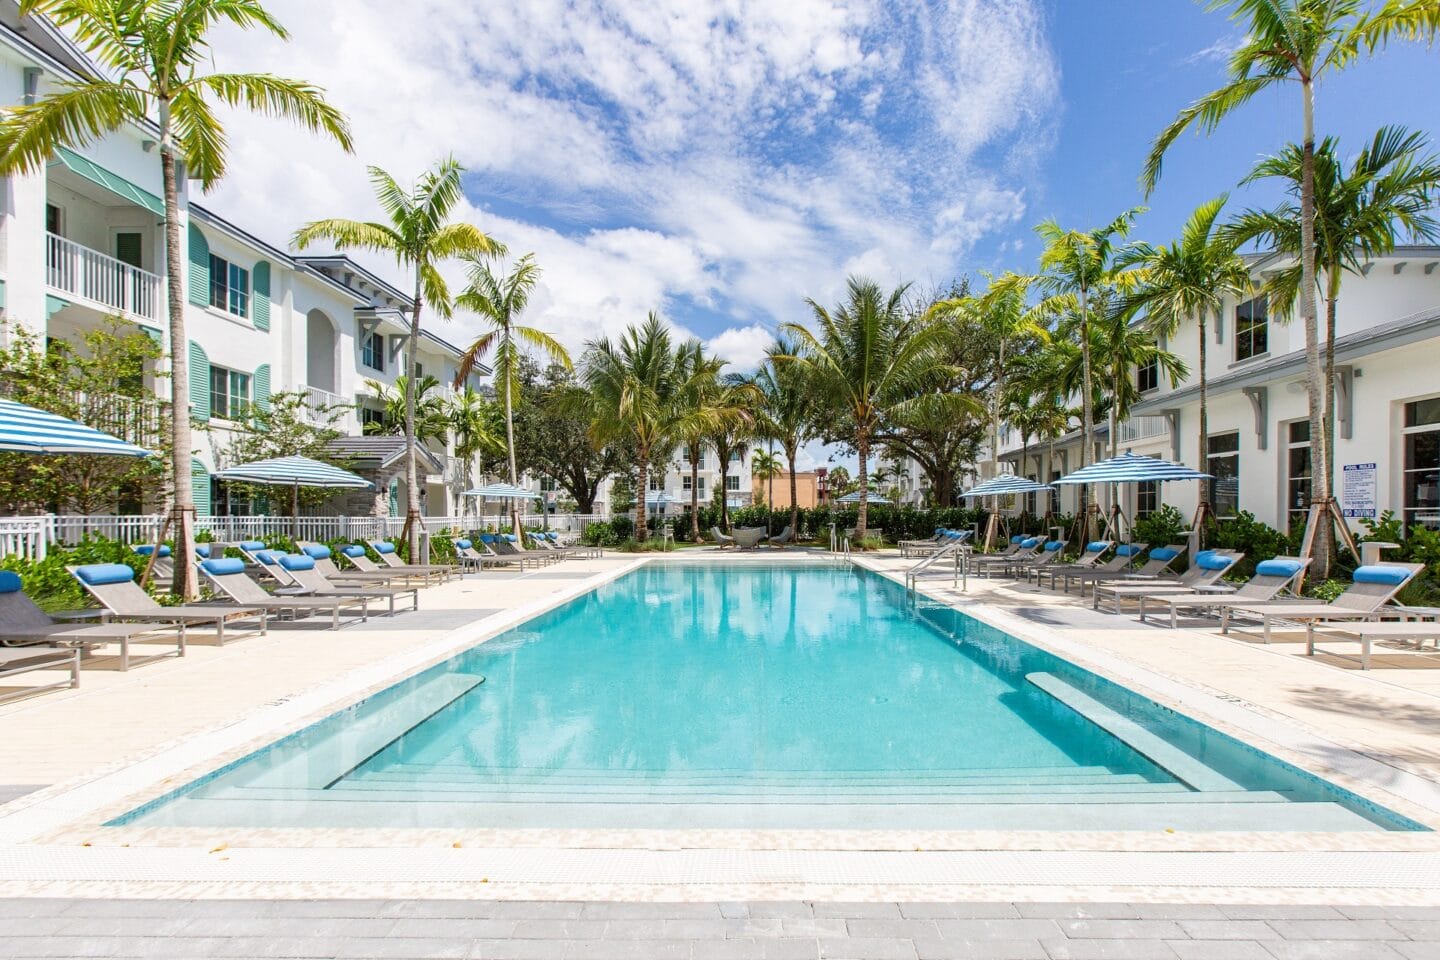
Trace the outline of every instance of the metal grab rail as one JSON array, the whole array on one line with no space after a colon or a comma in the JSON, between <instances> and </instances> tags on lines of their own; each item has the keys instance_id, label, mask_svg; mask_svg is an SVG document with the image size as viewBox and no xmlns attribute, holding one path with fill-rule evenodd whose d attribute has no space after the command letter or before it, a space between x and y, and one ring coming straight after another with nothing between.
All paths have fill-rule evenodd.
<instances>
[{"instance_id":1,"label":"metal grab rail","mask_svg":"<svg viewBox=\"0 0 1440 960\"><path fill-rule=\"evenodd\" d=\"M920 573L934 565L943 558L950 558L953 565L953 571L956 581L964 580L966 589L968 589L968 565L965 561L968 555L969 538L957 537L907 570L905 574L905 586L908 591L914 591Z\"/></svg>"}]
</instances>

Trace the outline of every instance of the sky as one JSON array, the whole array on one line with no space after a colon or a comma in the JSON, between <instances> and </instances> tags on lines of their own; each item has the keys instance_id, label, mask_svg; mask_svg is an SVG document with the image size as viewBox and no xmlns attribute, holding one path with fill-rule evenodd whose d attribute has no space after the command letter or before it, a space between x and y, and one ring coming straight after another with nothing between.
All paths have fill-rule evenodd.
<instances>
[{"instance_id":1,"label":"sky","mask_svg":"<svg viewBox=\"0 0 1440 960\"><path fill-rule=\"evenodd\" d=\"M577 355L592 338L617 335L653 310L739 369L753 368L780 324L808 319L807 298L833 304L850 274L927 290L986 272L1032 271L1040 249L1032 228L1046 218L1084 230L1145 204L1134 236L1166 243L1197 204L1230 190L1232 208L1273 203L1273 188L1234 186L1257 160L1299 137L1299 93L1294 87L1258 97L1211 137L1185 136L1171 151L1157 192L1142 198L1137 178L1150 143L1181 107L1222 82L1227 54L1242 40L1240 27L1192 0L603 0L589 3L558 0L272 0L267 6L293 34L290 43L227 30L217 36L214 61L221 70L264 70L317 83L350 116L357 141L353 156L277 119L230 115L231 174L204 203L281 246L303 221L326 216L377 217L364 168L374 163L407 183L448 154L466 167L464 216L507 245L513 256L533 251L544 273L524 320L554 333ZM1317 127L1351 153L1385 123L1440 133L1440 50L1401 46L1364 61L1318 90ZM454 343L467 344L480 325L459 315L426 324ZM366 261L392 279L403 279L390 263Z\"/></svg>"}]
</instances>

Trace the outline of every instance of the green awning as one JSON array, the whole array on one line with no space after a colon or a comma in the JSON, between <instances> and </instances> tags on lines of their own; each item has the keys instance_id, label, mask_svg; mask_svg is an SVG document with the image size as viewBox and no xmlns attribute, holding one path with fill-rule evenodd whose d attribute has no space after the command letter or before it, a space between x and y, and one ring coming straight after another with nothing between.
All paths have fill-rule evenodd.
<instances>
[{"instance_id":1,"label":"green awning","mask_svg":"<svg viewBox=\"0 0 1440 960\"><path fill-rule=\"evenodd\" d=\"M128 201L142 207L163 218L165 212L163 202L160 198L102 167L93 161L63 147L57 147L53 163L57 163Z\"/></svg>"}]
</instances>

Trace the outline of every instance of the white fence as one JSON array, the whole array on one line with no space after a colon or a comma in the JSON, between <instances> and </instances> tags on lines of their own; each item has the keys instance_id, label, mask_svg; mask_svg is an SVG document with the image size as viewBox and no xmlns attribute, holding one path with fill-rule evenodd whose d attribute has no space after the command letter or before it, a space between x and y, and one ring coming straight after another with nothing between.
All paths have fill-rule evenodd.
<instances>
[{"instance_id":1,"label":"white fence","mask_svg":"<svg viewBox=\"0 0 1440 960\"><path fill-rule=\"evenodd\" d=\"M0 556L14 556L29 560L44 560L48 544L46 517L2 517L0 521Z\"/></svg>"},{"instance_id":2,"label":"white fence","mask_svg":"<svg viewBox=\"0 0 1440 960\"><path fill-rule=\"evenodd\" d=\"M130 315L153 320L158 319L162 285L161 277L54 234L46 234L46 275L49 286L106 308L110 308Z\"/></svg>"}]
</instances>

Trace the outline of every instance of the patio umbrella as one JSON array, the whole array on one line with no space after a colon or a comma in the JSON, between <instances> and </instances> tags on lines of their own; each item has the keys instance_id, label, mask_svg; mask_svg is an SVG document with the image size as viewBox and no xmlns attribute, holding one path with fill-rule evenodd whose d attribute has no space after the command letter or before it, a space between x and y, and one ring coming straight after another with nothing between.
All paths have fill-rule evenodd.
<instances>
[{"instance_id":1,"label":"patio umbrella","mask_svg":"<svg viewBox=\"0 0 1440 960\"><path fill-rule=\"evenodd\" d=\"M1156 481L1195 480L1210 479L1211 475L1168 460L1141 455L1127 451L1121 455L1094 463L1053 481L1053 485L1126 484ZM1109 524L1117 530L1124 517L1116 501Z\"/></svg>"},{"instance_id":2,"label":"patio umbrella","mask_svg":"<svg viewBox=\"0 0 1440 960\"><path fill-rule=\"evenodd\" d=\"M961 494L961 498L968 498L1050 491L1051 487L1026 478L1008 474L996 477L984 482Z\"/></svg>"},{"instance_id":3,"label":"patio umbrella","mask_svg":"<svg viewBox=\"0 0 1440 960\"><path fill-rule=\"evenodd\" d=\"M59 415L8 399L0 398L0 451L39 454L91 454L148 457L150 452L118 438Z\"/></svg>"},{"instance_id":4,"label":"patio umbrella","mask_svg":"<svg viewBox=\"0 0 1440 960\"><path fill-rule=\"evenodd\" d=\"M357 475L334 466L302 456L289 456L250 463L218 471L211 475L219 480L292 487L293 535L299 537L299 490L300 486L341 489L374 489L374 484Z\"/></svg>"},{"instance_id":5,"label":"patio umbrella","mask_svg":"<svg viewBox=\"0 0 1440 960\"><path fill-rule=\"evenodd\" d=\"M871 493L867 498L867 504L884 505L891 505L892 501L878 494ZM841 497L836 500L837 503L848 504L858 503L860 500L860 493L856 491Z\"/></svg>"},{"instance_id":6,"label":"patio umbrella","mask_svg":"<svg viewBox=\"0 0 1440 960\"><path fill-rule=\"evenodd\" d=\"M473 496L488 499L503 499L509 501L520 499L539 499L540 495L518 486L502 482L497 482L464 491L463 496ZM497 516L496 525L499 526Z\"/></svg>"}]
</instances>

